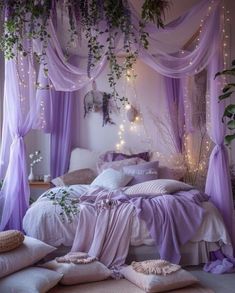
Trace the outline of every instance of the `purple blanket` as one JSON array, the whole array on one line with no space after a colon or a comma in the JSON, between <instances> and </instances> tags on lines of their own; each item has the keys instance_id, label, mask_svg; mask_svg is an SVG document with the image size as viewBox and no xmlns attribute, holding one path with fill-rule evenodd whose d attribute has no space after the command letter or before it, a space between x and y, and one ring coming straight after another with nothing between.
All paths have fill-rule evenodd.
<instances>
[{"instance_id":1,"label":"purple blanket","mask_svg":"<svg viewBox=\"0 0 235 293\"><path fill-rule=\"evenodd\" d=\"M153 197L149 197L133 196L129 197L120 191L109 191L101 189L97 189L87 193L80 197L82 207L72 251L79 251L88 252L89 255L98 257L104 264L110 268L118 267L124 264L127 255L130 242L131 226L134 208L138 216L145 221L151 236L154 240L159 251L161 259L164 259L174 263L179 263L180 259L180 246L184 244L193 237L200 225L203 218L204 211L200 204L202 202L208 200L208 197L196 190L182 192L172 195L165 195Z\"/></svg>"}]
</instances>

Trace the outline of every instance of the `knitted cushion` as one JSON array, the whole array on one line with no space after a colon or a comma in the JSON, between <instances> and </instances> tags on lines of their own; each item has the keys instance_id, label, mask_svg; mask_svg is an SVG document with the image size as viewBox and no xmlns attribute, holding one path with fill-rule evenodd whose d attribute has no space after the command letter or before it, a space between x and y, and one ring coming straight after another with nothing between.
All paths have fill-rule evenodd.
<instances>
[{"instance_id":1,"label":"knitted cushion","mask_svg":"<svg viewBox=\"0 0 235 293\"><path fill-rule=\"evenodd\" d=\"M2 252L6 252L17 248L22 244L24 240L24 236L22 232L15 230L10 230L6 231L0 232L0 253Z\"/></svg>"}]
</instances>

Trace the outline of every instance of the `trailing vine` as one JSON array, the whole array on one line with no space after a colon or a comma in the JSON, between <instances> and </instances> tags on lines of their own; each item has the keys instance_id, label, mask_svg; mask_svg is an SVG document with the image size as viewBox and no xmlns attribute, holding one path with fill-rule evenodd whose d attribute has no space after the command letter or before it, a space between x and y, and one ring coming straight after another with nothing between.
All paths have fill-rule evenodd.
<instances>
[{"instance_id":1,"label":"trailing vine","mask_svg":"<svg viewBox=\"0 0 235 293\"><path fill-rule=\"evenodd\" d=\"M127 102L124 97L119 97L116 86L119 79L125 74L132 70L138 55L138 46L142 46L148 50L148 34L145 30L145 26L149 22L155 23L159 27L164 27L163 20L165 11L169 6L169 0L145 0L142 7L141 16L141 20L138 27L134 28L131 9L127 0L36 0L32 1L24 0L6 0L0 2L0 11L4 26L4 30L0 34L0 48L4 53L7 59L15 58L19 52L24 56L30 53L35 54L37 60L43 65L47 73L46 49L50 36L46 29L51 18L56 25L58 11L69 17L69 25L68 32L70 37L64 54L68 54L69 47L73 45L76 39L80 38L83 31L88 44L87 76L91 78L91 72L104 53L109 63L108 81L112 91L112 98L123 103ZM123 38L122 50L125 54L124 60L121 64L117 57L116 46L121 35ZM41 53L34 51L34 45L25 47L25 39L31 42L38 39L42 45Z\"/></svg>"},{"instance_id":2,"label":"trailing vine","mask_svg":"<svg viewBox=\"0 0 235 293\"><path fill-rule=\"evenodd\" d=\"M50 200L52 201L53 205L58 206L60 207L59 214L63 222L67 221L65 220L67 219L69 223L71 223L73 219L73 217L79 213L79 200L74 198L70 196L70 191L72 191L73 190L68 191L67 188L60 188L59 190L55 191L52 189L46 192L45 196Z\"/></svg>"},{"instance_id":3,"label":"trailing vine","mask_svg":"<svg viewBox=\"0 0 235 293\"><path fill-rule=\"evenodd\" d=\"M225 144L229 146L234 139L235 141L235 104L230 104L225 107L222 119L222 123L226 123L227 128L233 133L225 135L225 139L224 137ZM225 84L221 95L218 97L219 101L230 98L234 94L235 90L235 84L234 82L230 82ZM216 73L215 78L222 75L233 77L235 76L235 60L233 60L231 64L231 67L224 70L220 72Z\"/></svg>"}]
</instances>

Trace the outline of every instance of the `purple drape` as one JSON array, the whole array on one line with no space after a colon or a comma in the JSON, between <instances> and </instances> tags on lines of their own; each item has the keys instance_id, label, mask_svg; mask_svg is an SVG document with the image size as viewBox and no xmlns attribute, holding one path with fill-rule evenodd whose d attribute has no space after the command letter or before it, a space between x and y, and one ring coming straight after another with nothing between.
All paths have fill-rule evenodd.
<instances>
[{"instance_id":1,"label":"purple drape","mask_svg":"<svg viewBox=\"0 0 235 293\"><path fill-rule=\"evenodd\" d=\"M216 205L221 211L230 234L232 230L232 198L226 150L222 143L224 134L223 126L221 122L221 111L222 103L217 103L218 90L216 86L217 82L213 81L214 75L220 68L218 62L220 55L218 49L222 43L221 35L220 14L222 1L218 0L209 1L203 0L193 7L189 12L170 24L163 30L156 30L151 25L147 27L150 37L150 48L147 52L144 48L139 48L139 58L156 71L165 76L173 78L183 78L188 75L193 75L201 71L209 66L208 75L210 82L208 90L211 98L211 120L213 127L211 135L216 145L211 155L206 190ZM36 104L40 99L32 99L35 95L35 75L32 71L30 63L26 63L29 57L22 59L23 70L28 78L26 88L17 77L16 65L15 61L6 62L6 69L4 117L3 142L1 154L1 176L5 176L0 198L1 230L11 223L11 228L20 228L23 215L28 204L28 194L27 175L25 169L25 162L23 136L32 128L36 114L40 108L40 115L43 108L49 110L46 106L41 108ZM101 72L106 63L105 48L101 60L91 72L92 79L87 78L87 70L68 63L64 57L63 52L56 35L52 22L50 22L48 29L51 35L48 42L47 55L47 63L49 71L49 79L55 90L60 91L72 92L86 85ZM197 45L190 51L181 52L184 45L195 33L201 24L200 33L197 41ZM168 99L174 99L173 86ZM34 45L40 51L41 46L37 41ZM138 23L137 15L134 19ZM176 144L180 147L178 139ZM118 46L115 52L119 52ZM57 169L62 170L63 166ZM138 32L134 27L134 32ZM66 162L61 165L65 166Z\"/></svg>"},{"instance_id":2,"label":"purple drape","mask_svg":"<svg viewBox=\"0 0 235 293\"><path fill-rule=\"evenodd\" d=\"M181 81L182 80L173 78L165 77L166 92L167 108L169 114L169 118L171 123L172 135L174 137L174 141L175 151L178 153L182 153L183 149L183 131L185 119L184 118L184 105L182 91L181 86Z\"/></svg>"},{"instance_id":3,"label":"purple drape","mask_svg":"<svg viewBox=\"0 0 235 293\"><path fill-rule=\"evenodd\" d=\"M235 235L234 229L233 216L234 211L233 206L233 202L231 182L229 169L228 156L227 150L223 143L225 132L225 126L221 120L225 106L225 101L218 102L218 97L221 90L221 82L218 81L218 79L211 78L209 81L211 90L210 109L211 131L210 135L215 144L215 146L211 154L210 159L208 172L206 184L206 193L211 196L212 202L217 206L221 213L225 222L227 228L230 235L233 239L233 244L235 244L234 234ZM220 49L218 46L213 57L213 62L210 63L209 70L212 76L222 68L221 63L220 53ZM218 14L216 25L219 26L219 16Z\"/></svg>"},{"instance_id":4,"label":"purple drape","mask_svg":"<svg viewBox=\"0 0 235 293\"><path fill-rule=\"evenodd\" d=\"M13 59L5 62L5 81L4 104L4 126L3 133L8 134L8 136L4 138L3 142L1 162L4 162L1 166L1 174L4 179L2 188L0 194L0 230L8 229L12 228L22 230L22 219L28 207L29 201L29 188L27 180L27 172L25 156L25 146L23 138L31 128L34 122L36 109L35 90L35 73L32 61L31 56L24 57L22 55L16 63ZM6 161L2 159L5 153L7 154Z\"/></svg>"},{"instance_id":5,"label":"purple drape","mask_svg":"<svg viewBox=\"0 0 235 293\"><path fill-rule=\"evenodd\" d=\"M72 117L74 106L74 93L70 92L62 92L52 91L53 118L51 133L51 144L50 148L51 168L51 174L53 178L64 174L68 169L71 150L71 144L72 132L74 128L78 128L72 125Z\"/></svg>"}]
</instances>

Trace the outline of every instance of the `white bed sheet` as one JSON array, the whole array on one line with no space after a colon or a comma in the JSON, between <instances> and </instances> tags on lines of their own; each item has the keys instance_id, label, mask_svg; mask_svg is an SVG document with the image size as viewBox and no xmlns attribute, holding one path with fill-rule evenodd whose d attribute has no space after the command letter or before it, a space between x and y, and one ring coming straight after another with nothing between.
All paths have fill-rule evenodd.
<instances>
[{"instance_id":1,"label":"white bed sheet","mask_svg":"<svg viewBox=\"0 0 235 293\"><path fill-rule=\"evenodd\" d=\"M51 201L43 194L28 210L23 220L23 226L24 230L27 235L41 240L53 246L72 246L77 225L79 214L73 217L72 223L65 221L63 222L60 215L60 207L53 205ZM202 241L209 242L216 242L222 244L220 245L226 244L227 246L231 246L230 238L226 230L220 214L214 205L209 202L204 202L203 206L206 211L205 216L201 225L191 242L198 242ZM150 246L154 244L153 240L150 236L145 223L136 216L134 216L131 238L131 245L134 246L146 245ZM90 186L86 185L74 185L67 188L75 198L87 191ZM54 189L55 192L58 189Z\"/></svg>"}]
</instances>

